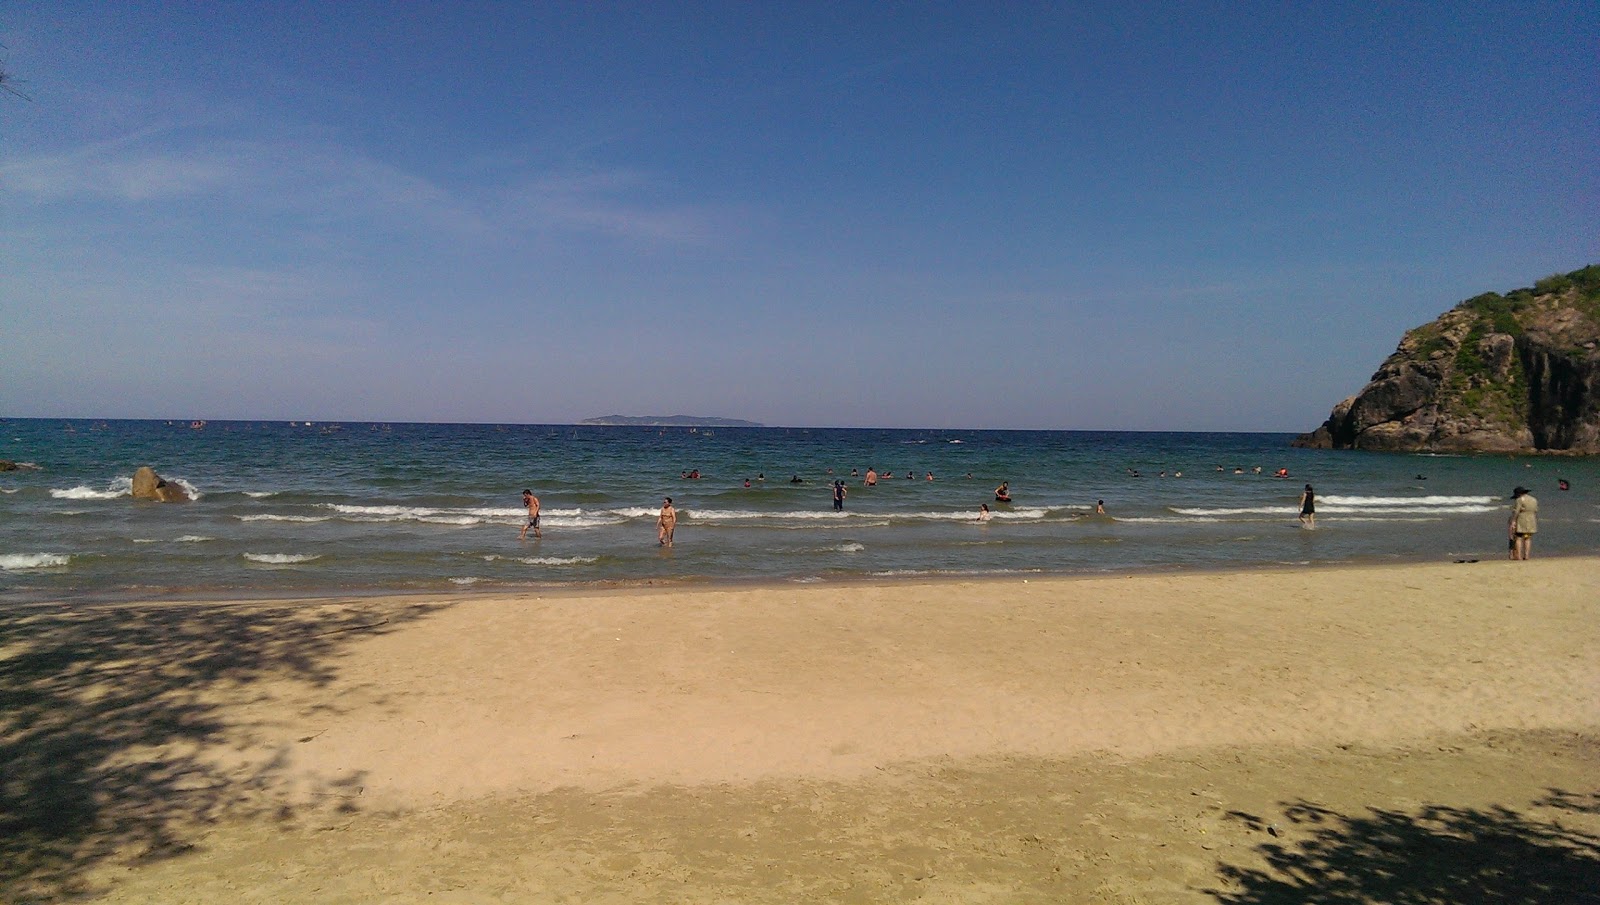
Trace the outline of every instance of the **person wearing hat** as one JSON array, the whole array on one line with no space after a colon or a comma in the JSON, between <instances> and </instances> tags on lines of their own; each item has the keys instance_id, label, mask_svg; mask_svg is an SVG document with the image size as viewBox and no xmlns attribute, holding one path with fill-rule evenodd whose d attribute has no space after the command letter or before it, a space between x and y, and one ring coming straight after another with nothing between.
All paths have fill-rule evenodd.
<instances>
[{"instance_id":1,"label":"person wearing hat","mask_svg":"<svg viewBox=\"0 0 1600 905\"><path fill-rule=\"evenodd\" d=\"M1511 513L1508 525L1510 556L1511 560L1528 560L1530 552L1532 535L1537 532L1537 520L1538 502L1526 487L1518 486L1513 490Z\"/></svg>"}]
</instances>

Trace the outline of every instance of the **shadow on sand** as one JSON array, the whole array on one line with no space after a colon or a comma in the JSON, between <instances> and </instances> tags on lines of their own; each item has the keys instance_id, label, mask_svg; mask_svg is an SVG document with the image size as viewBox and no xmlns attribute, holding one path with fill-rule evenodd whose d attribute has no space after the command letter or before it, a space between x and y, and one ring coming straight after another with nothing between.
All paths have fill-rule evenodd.
<instances>
[{"instance_id":1,"label":"shadow on sand","mask_svg":"<svg viewBox=\"0 0 1600 905\"><path fill-rule=\"evenodd\" d=\"M1352 817L1303 801L1285 806L1288 821L1311 835L1295 844L1267 843L1256 848L1270 866L1264 870L1221 864L1218 870L1238 891L1207 890L1221 902L1231 905L1309 905L1490 903L1501 905L1535 905L1600 903L1600 837L1563 825L1562 813L1600 814L1600 794L1579 795L1554 789L1531 806L1547 816L1536 816L1498 806L1489 809L1425 806L1413 813L1379 810ZM1236 811L1228 815L1262 832L1268 829L1260 817Z\"/></svg>"},{"instance_id":2,"label":"shadow on sand","mask_svg":"<svg viewBox=\"0 0 1600 905\"><path fill-rule=\"evenodd\" d=\"M386 632L441 607L433 605L379 610L376 604L267 606L163 605L26 607L0 612L0 902L42 901L82 892L88 870L111 856L149 859L185 852L196 827L224 816L287 819L293 810L261 792L272 788L282 769L273 763L258 765L242 775L200 755L205 746L223 743L222 693L248 693L249 684L271 676L326 686L336 674L329 662L350 642Z\"/></svg>"}]
</instances>

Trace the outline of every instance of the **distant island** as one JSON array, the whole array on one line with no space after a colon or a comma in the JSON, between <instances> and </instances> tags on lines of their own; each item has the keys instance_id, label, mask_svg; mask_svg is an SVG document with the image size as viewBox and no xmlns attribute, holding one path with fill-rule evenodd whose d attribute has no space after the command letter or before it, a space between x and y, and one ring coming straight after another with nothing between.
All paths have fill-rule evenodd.
<instances>
[{"instance_id":1,"label":"distant island","mask_svg":"<svg viewBox=\"0 0 1600 905\"><path fill-rule=\"evenodd\" d=\"M755 422L738 419L683 415L663 416L635 416L609 415L584 420L578 423L584 425L607 426L687 427L764 427L765 425Z\"/></svg>"},{"instance_id":2,"label":"distant island","mask_svg":"<svg viewBox=\"0 0 1600 905\"><path fill-rule=\"evenodd\" d=\"M1317 448L1447 452L1545 452L1600 456L1600 264L1553 276L1503 295L1491 291L1464 301L1430 323L1411 329L1361 392L1337 404L1322 426L1294 441L1295 446Z\"/></svg>"}]
</instances>

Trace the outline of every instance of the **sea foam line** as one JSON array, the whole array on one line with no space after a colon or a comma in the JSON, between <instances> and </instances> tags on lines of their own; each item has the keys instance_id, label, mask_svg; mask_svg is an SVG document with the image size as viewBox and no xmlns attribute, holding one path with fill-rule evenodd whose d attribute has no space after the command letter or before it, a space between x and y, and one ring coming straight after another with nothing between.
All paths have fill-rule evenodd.
<instances>
[{"instance_id":1,"label":"sea foam line","mask_svg":"<svg viewBox=\"0 0 1600 905\"><path fill-rule=\"evenodd\" d=\"M52 497L58 499L85 500L109 500L131 495L132 485L132 477L119 477L110 482L105 490L97 490L87 485L78 485L67 489L53 488L48 491ZM167 478L165 480L182 488L191 500L199 500L204 496L203 492L183 478Z\"/></svg>"},{"instance_id":2,"label":"sea foam line","mask_svg":"<svg viewBox=\"0 0 1600 905\"><path fill-rule=\"evenodd\" d=\"M58 499L79 500L109 500L128 495L131 491L131 479L118 479L110 484L106 490L96 490L86 485L79 485L71 488L61 489L52 488L49 492L51 497Z\"/></svg>"},{"instance_id":3,"label":"sea foam line","mask_svg":"<svg viewBox=\"0 0 1600 905\"><path fill-rule=\"evenodd\" d=\"M67 566L72 556L65 554L39 553L31 554L0 554L0 570L7 571L14 571L49 568Z\"/></svg>"},{"instance_id":4,"label":"sea foam line","mask_svg":"<svg viewBox=\"0 0 1600 905\"><path fill-rule=\"evenodd\" d=\"M249 561L264 564L276 565L299 564L313 561L321 558L321 554L268 554L246 553L242 557Z\"/></svg>"},{"instance_id":5,"label":"sea foam line","mask_svg":"<svg viewBox=\"0 0 1600 905\"><path fill-rule=\"evenodd\" d=\"M1317 497L1318 504L1326 503L1330 504L1368 507L1411 506L1441 506L1480 505L1496 503L1498 498L1491 496L1468 496L1434 495L1419 497L1381 497L1330 495Z\"/></svg>"}]
</instances>

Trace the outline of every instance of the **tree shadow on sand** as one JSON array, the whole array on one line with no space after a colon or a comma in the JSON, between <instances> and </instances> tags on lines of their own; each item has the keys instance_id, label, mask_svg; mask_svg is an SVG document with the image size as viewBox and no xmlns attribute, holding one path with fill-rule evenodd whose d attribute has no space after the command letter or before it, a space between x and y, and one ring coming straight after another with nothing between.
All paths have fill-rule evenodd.
<instances>
[{"instance_id":1,"label":"tree shadow on sand","mask_svg":"<svg viewBox=\"0 0 1600 905\"><path fill-rule=\"evenodd\" d=\"M1600 794L1582 795L1551 789L1548 796L1530 806L1549 814L1548 818L1499 806L1483 809L1429 805L1410 813L1375 809L1362 816L1347 816L1302 800L1286 806L1288 822L1310 831L1310 837L1293 844L1269 843L1256 847L1269 865L1265 870L1221 864L1218 870L1238 891L1206 890L1227 905L1352 905L1356 903L1392 903L1396 905L1441 905L1459 903L1496 903L1500 905L1548 905L1552 903L1600 903L1600 837L1566 825L1562 814L1600 814ZM1261 817L1234 811L1229 816L1263 832L1268 829Z\"/></svg>"},{"instance_id":2,"label":"tree shadow on sand","mask_svg":"<svg viewBox=\"0 0 1600 905\"><path fill-rule=\"evenodd\" d=\"M224 741L222 693L236 693L261 679L286 677L323 687L336 676L330 660L351 641L383 633L440 608L436 604L379 610L376 604L324 605L307 604L266 606L164 605L25 607L0 611L0 902L43 901L84 892L88 869L109 858L162 858L187 851L196 827L223 817L292 818L293 808L267 794L284 771L277 762L225 769L201 752ZM354 793L331 784L319 792L324 800L347 802Z\"/></svg>"}]
</instances>

